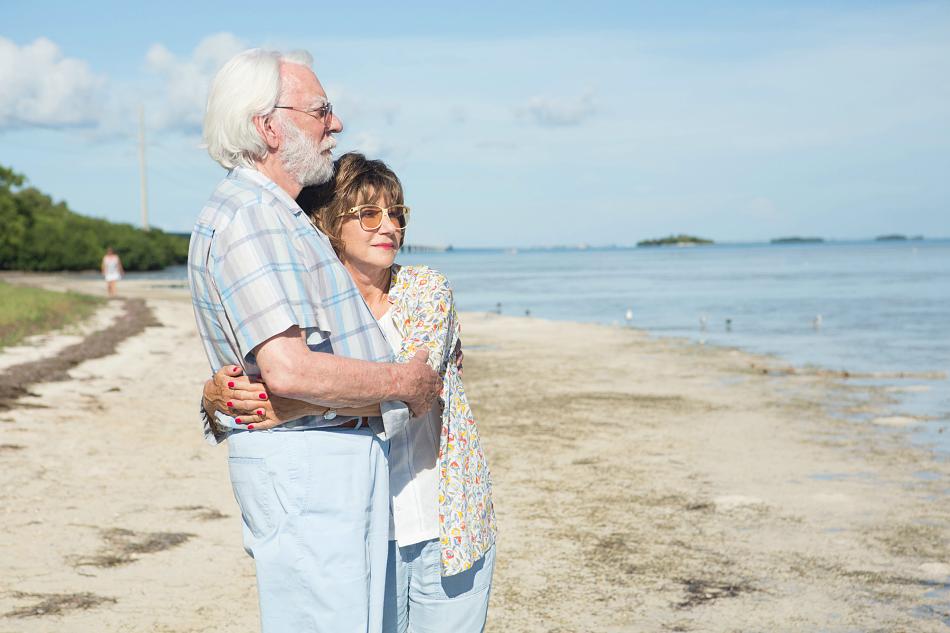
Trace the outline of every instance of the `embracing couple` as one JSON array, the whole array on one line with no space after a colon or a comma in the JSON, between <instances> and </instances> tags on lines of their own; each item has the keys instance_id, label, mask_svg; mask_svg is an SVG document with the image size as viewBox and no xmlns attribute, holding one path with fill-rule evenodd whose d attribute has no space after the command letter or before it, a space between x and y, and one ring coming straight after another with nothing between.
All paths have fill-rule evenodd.
<instances>
[{"instance_id":1,"label":"embracing couple","mask_svg":"<svg viewBox=\"0 0 950 633\"><path fill-rule=\"evenodd\" d=\"M189 256L189 280L200 338L215 374L205 385L202 409L208 441L228 443L230 477L242 517L245 549L255 560L263 632L476 632L484 629L494 563L495 524L489 472L461 380L459 328L451 290L444 276L428 267L395 265L410 215L399 179L384 163L353 153L332 161L333 134L343 130L305 52L285 54L255 49L237 55L218 72L211 85L203 133L210 155L228 171L201 212L193 232Z\"/></svg>"}]
</instances>

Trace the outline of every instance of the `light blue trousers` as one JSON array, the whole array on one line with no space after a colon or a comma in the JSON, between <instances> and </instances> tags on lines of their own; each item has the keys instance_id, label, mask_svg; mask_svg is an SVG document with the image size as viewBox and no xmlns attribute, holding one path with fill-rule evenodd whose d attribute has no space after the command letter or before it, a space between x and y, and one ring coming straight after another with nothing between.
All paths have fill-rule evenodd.
<instances>
[{"instance_id":1,"label":"light blue trousers","mask_svg":"<svg viewBox=\"0 0 950 633\"><path fill-rule=\"evenodd\" d=\"M440 551L438 539L398 548L395 541L389 541L389 572L383 628L384 633L479 633L484 632L494 566L495 550L493 545L470 570L448 577L440 576Z\"/></svg>"},{"instance_id":2,"label":"light blue trousers","mask_svg":"<svg viewBox=\"0 0 950 633\"><path fill-rule=\"evenodd\" d=\"M388 442L382 442L369 430L315 430L237 433L229 437L229 467L235 497L241 509L245 548L255 561L257 576L262 633L378 633L382 629L389 537L389 479L387 461Z\"/></svg>"}]
</instances>

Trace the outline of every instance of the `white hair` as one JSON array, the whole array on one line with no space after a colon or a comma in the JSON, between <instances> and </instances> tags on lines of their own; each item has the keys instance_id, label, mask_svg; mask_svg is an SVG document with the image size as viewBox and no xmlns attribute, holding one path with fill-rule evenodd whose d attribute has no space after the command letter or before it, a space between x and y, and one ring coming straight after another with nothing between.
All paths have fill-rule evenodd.
<instances>
[{"instance_id":1,"label":"white hair","mask_svg":"<svg viewBox=\"0 0 950 633\"><path fill-rule=\"evenodd\" d=\"M307 51L295 51L287 54L260 49L249 49L230 59L213 78L208 97L203 132L203 140L211 157L228 170L238 166L253 167L255 160L263 159L267 152L267 145L254 124L255 116L267 116L274 112L282 91L280 68L280 63L292 63L312 68L313 57Z\"/></svg>"}]
</instances>

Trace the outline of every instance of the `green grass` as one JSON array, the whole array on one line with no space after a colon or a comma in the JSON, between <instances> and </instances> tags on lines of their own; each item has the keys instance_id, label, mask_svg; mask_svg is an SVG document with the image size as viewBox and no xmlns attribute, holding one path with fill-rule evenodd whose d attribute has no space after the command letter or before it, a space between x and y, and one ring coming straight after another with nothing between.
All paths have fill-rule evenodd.
<instances>
[{"instance_id":1,"label":"green grass","mask_svg":"<svg viewBox=\"0 0 950 633\"><path fill-rule=\"evenodd\" d=\"M13 285L0 281L0 348L15 344L27 336L56 329L82 320L92 314L105 300L101 298L71 292L63 293Z\"/></svg>"}]
</instances>

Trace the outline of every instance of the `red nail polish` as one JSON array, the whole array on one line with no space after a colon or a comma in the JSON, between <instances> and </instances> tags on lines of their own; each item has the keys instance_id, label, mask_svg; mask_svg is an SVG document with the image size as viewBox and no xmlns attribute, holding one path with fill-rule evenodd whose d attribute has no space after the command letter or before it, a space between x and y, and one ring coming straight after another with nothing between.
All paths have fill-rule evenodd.
<instances>
[{"instance_id":1,"label":"red nail polish","mask_svg":"<svg viewBox=\"0 0 950 633\"><path fill-rule=\"evenodd\" d=\"M265 413L264 410L257 410L256 413L259 416L264 416Z\"/></svg>"},{"instance_id":2,"label":"red nail polish","mask_svg":"<svg viewBox=\"0 0 950 633\"><path fill-rule=\"evenodd\" d=\"M262 393L258 395L261 400L265 400L267 399L267 395L265 393Z\"/></svg>"},{"instance_id":3,"label":"red nail polish","mask_svg":"<svg viewBox=\"0 0 950 633\"><path fill-rule=\"evenodd\" d=\"M233 402L229 401L226 404L226 406L230 408L233 407Z\"/></svg>"},{"instance_id":4,"label":"red nail polish","mask_svg":"<svg viewBox=\"0 0 950 633\"><path fill-rule=\"evenodd\" d=\"M235 365L232 369L232 371L238 371L239 368L236 366Z\"/></svg>"},{"instance_id":5,"label":"red nail polish","mask_svg":"<svg viewBox=\"0 0 950 633\"><path fill-rule=\"evenodd\" d=\"M238 424L241 424L241 419L239 418L235 418L235 422Z\"/></svg>"},{"instance_id":6,"label":"red nail polish","mask_svg":"<svg viewBox=\"0 0 950 633\"><path fill-rule=\"evenodd\" d=\"M236 384L232 381L229 381L227 384L229 388L233 388L235 385Z\"/></svg>"},{"instance_id":7,"label":"red nail polish","mask_svg":"<svg viewBox=\"0 0 950 633\"><path fill-rule=\"evenodd\" d=\"M246 427L250 430L253 430L255 425L251 424Z\"/></svg>"}]
</instances>

